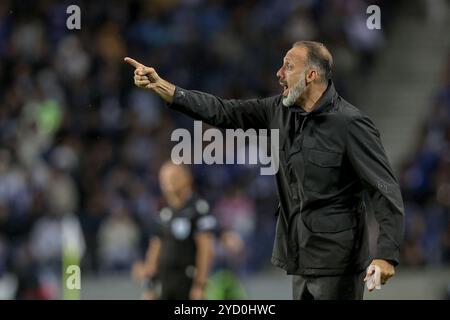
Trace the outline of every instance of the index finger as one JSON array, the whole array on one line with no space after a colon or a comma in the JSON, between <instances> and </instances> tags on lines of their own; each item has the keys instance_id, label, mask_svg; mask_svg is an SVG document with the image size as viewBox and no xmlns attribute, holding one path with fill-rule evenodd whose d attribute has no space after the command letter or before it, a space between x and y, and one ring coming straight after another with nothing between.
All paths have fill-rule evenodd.
<instances>
[{"instance_id":1,"label":"index finger","mask_svg":"<svg viewBox=\"0 0 450 320\"><path fill-rule=\"evenodd\" d=\"M142 64L135 60L129 57L125 57L124 60L126 62L136 68L140 68L138 67L142 66Z\"/></svg>"}]
</instances>

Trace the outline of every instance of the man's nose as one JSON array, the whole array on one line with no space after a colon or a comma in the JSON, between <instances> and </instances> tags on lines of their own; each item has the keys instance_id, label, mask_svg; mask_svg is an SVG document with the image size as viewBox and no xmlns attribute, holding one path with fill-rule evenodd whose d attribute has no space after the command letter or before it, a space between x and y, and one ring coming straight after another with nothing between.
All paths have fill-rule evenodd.
<instances>
[{"instance_id":1,"label":"man's nose","mask_svg":"<svg viewBox=\"0 0 450 320\"><path fill-rule=\"evenodd\" d=\"M280 68L277 72L277 77L280 78L281 78L281 70Z\"/></svg>"},{"instance_id":2,"label":"man's nose","mask_svg":"<svg viewBox=\"0 0 450 320\"><path fill-rule=\"evenodd\" d=\"M277 74L276 72L277 77L281 79L283 76L282 72L282 68L280 68L277 72Z\"/></svg>"}]
</instances>

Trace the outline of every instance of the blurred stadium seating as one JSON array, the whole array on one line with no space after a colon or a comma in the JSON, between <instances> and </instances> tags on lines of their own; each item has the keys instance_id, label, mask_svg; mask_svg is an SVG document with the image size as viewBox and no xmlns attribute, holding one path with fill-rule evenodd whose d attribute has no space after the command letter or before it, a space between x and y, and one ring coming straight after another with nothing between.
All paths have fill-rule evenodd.
<instances>
[{"instance_id":1,"label":"blurred stadium seating","mask_svg":"<svg viewBox=\"0 0 450 320\"><path fill-rule=\"evenodd\" d=\"M182 115L169 112L158 98L133 86L132 71L122 60L126 54L156 67L160 75L185 88L202 90L227 98L242 98L273 95L280 92L275 74L285 51L295 40L314 39L327 43L335 57L335 81L340 94L351 100L377 67L377 61L392 30L392 22L406 2L370 1L382 7L383 30L371 31L365 27L365 9L369 3L361 0L260 0L153 0L143 1L0 1L0 298L50 299L59 297L61 262L61 221L68 217L75 218L82 230L82 273L91 279L100 279L106 275L128 275L131 264L143 255L161 202L157 178L158 167L170 156L172 130L179 127L192 128L192 120ZM402 266L422 267L433 266L448 268L450 263L450 57L443 69L438 91L429 102L431 112L418 133L416 148L398 170L404 192L407 214L406 242L403 249ZM194 165L193 169L198 191L211 202L221 222L241 234L248 249L244 260L235 266L236 273L245 278L268 269L274 232L274 213L277 201L275 185L272 177L260 176L258 166L226 165ZM66 29L66 8L71 3L79 4L82 14L81 30Z\"/></svg>"}]
</instances>

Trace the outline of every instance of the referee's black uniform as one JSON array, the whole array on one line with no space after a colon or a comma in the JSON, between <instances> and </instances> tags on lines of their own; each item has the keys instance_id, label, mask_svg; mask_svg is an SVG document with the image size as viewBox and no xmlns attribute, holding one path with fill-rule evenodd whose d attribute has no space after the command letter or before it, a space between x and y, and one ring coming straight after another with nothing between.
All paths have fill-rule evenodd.
<instances>
[{"instance_id":1,"label":"referee's black uniform","mask_svg":"<svg viewBox=\"0 0 450 320\"><path fill-rule=\"evenodd\" d=\"M161 294L160 299L165 300L187 300L193 283L193 279L196 271L196 261L197 249L195 239L196 232L215 232L217 223L215 218L210 212L209 206L206 200L202 199L194 195L179 209L174 209L170 207L165 207L160 210L159 219L159 225L157 235L161 241L161 250L158 268L158 277L161 283Z\"/></svg>"},{"instance_id":2,"label":"referee's black uniform","mask_svg":"<svg viewBox=\"0 0 450 320\"><path fill-rule=\"evenodd\" d=\"M400 189L382 146L379 133L370 119L337 94L330 80L328 86L313 112L306 113L300 107L283 107L281 95L263 99L237 100L225 100L202 92L185 90L177 87L170 108L187 114L212 125L225 128L279 129L280 138L279 169L276 176L280 202L279 206L272 262L294 276L294 298L336 299L340 298L361 299L363 292L363 272L370 262L368 246L368 238L363 191L367 191L371 199L375 215L380 227L376 258L390 261L394 266L398 264L400 243L403 235L404 210Z\"/></svg>"}]
</instances>

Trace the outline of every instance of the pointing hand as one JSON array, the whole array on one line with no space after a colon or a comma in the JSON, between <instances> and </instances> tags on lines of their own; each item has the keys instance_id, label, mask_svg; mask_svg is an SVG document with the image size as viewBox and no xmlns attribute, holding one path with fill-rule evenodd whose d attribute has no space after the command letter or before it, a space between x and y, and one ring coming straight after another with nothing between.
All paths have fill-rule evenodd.
<instances>
[{"instance_id":1,"label":"pointing hand","mask_svg":"<svg viewBox=\"0 0 450 320\"><path fill-rule=\"evenodd\" d=\"M141 88L152 89L156 87L158 83L161 79L157 73L154 68L146 66L131 58L127 57L123 60L135 68L134 77L134 81L135 85Z\"/></svg>"}]
</instances>

